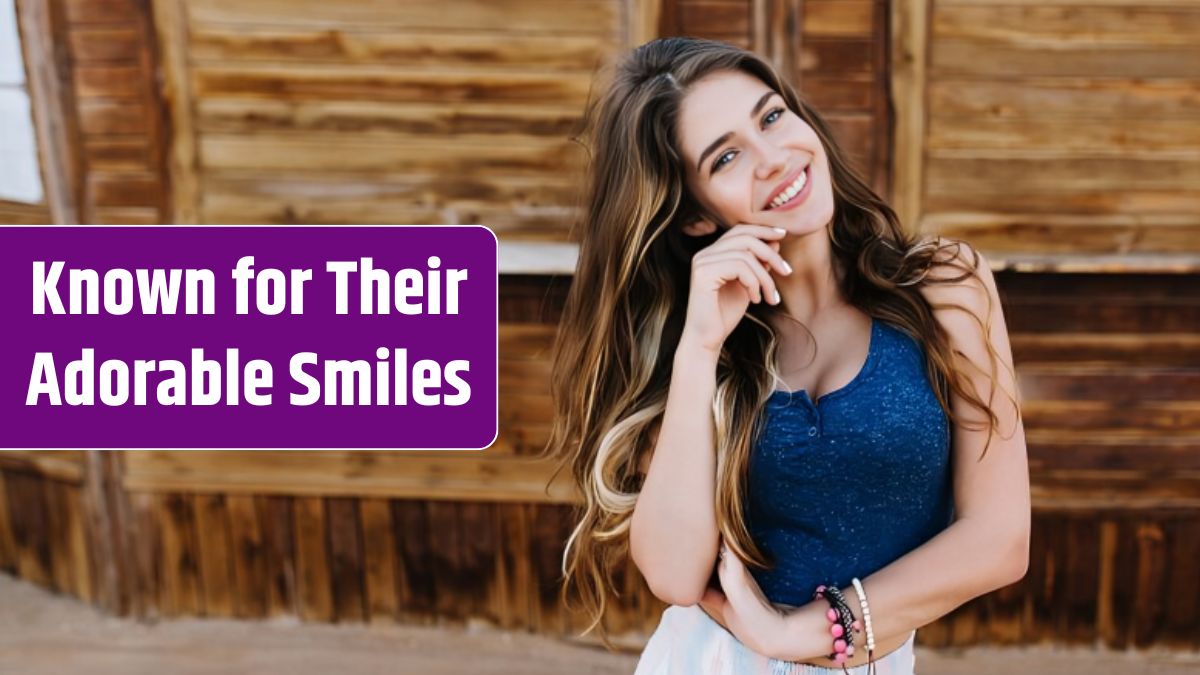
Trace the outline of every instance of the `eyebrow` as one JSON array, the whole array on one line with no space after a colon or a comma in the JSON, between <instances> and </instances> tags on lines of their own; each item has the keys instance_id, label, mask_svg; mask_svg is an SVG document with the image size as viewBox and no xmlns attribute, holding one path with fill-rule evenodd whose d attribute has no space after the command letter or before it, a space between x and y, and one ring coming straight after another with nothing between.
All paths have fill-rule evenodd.
<instances>
[{"instance_id":1,"label":"eyebrow","mask_svg":"<svg viewBox=\"0 0 1200 675\"><path fill-rule=\"evenodd\" d=\"M704 150L699 157L696 168L698 173L702 172L702 166L704 161L707 156L716 150L733 136L733 132L726 132ZM756 103L748 116L754 118L765 105L772 96L776 95L777 91L771 90L762 96Z\"/></svg>"}]
</instances>

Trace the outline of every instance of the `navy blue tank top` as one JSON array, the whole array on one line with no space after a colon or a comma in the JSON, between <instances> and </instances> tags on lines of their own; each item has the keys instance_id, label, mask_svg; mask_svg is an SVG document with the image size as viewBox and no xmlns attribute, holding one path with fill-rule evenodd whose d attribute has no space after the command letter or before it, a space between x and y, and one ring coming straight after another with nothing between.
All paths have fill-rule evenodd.
<instances>
[{"instance_id":1,"label":"navy blue tank top","mask_svg":"<svg viewBox=\"0 0 1200 675\"><path fill-rule=\"evenodd\" d=\"M815 406L805 391L774 390L765 406L762 430L750 456L746 516L750 533L775 566L768 570L750 569L769 601L797 606L808 603L816 586L823 583L846 588L854 576L863 579L915 548L943 530L953 519L953 494L950 467L950 426L926 375L923 349L911 336L873 317L869 350L864 366L847 385L820 397Z\"/></svg>"}]
</instances>

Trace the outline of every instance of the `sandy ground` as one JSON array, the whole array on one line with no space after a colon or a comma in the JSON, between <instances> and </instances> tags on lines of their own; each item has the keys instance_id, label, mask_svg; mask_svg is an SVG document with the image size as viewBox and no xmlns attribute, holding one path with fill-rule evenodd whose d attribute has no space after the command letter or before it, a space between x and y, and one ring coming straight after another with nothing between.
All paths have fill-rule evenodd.
<instances>
[{"instance_id":1,"label":"sandy ground","mask_svg":"<svg viewBox=\"0 0 1200 675\"><path fill-rule=\"evenodd\" d=\"M170 620L151 625L102 615L89 606L0 574L0 675L347 675L402 674L435 675L500 674L540 675L554 673L612 675L633 673L636 654L618 654L549 638L489 629L462 629L397 626L348 626L305 624L294 621ZM1119 653L1081 649L1036 648L943 650L936 652L918 647L916 660L918 675L1033 675L1044 673L1059 675L1155 675L1200 674L1200 653Z\"/></svg>"}]
</instances>

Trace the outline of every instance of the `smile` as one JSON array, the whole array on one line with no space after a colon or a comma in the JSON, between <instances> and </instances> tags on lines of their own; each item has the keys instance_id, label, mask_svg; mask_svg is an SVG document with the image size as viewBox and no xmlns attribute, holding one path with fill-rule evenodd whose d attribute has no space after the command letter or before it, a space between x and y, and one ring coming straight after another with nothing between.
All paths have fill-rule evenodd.
<instances>
[{"instance_id":1,"label":"smile","mask_svg":"<svg viewBox=\"0 0 1200 675\"><path fill-rule=\"evenodd\" d=\"M773 210L797 205L803 201L809 191L805 189L808 184L810 164L798 175L796 179L775 197L770 203L766 210Z\"/></svg>"}]
</instances>

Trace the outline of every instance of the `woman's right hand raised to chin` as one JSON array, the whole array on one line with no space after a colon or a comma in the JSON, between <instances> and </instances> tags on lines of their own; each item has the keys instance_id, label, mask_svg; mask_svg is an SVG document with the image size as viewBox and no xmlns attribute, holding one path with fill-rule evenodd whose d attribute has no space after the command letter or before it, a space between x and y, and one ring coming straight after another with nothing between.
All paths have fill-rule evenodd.
<instances>
[{"instance_id":1,"label":"woman's right hand raised to chin","mask_svg":"<svg viewBox=\"0 0 1200 675\"><path fill-rule=\"evenodd\" d=\"M773 268L783 275L791 274L791 269L779 253L780 241L786 234L785 230L763 225L740 223L726 230L717 241L697 252L692 259L689 298L685 324L681 340L718 354L725 340L741 320L751 303L765 301L777 305L777 286L769 271Z\"/></svg>"}]
</instances>

